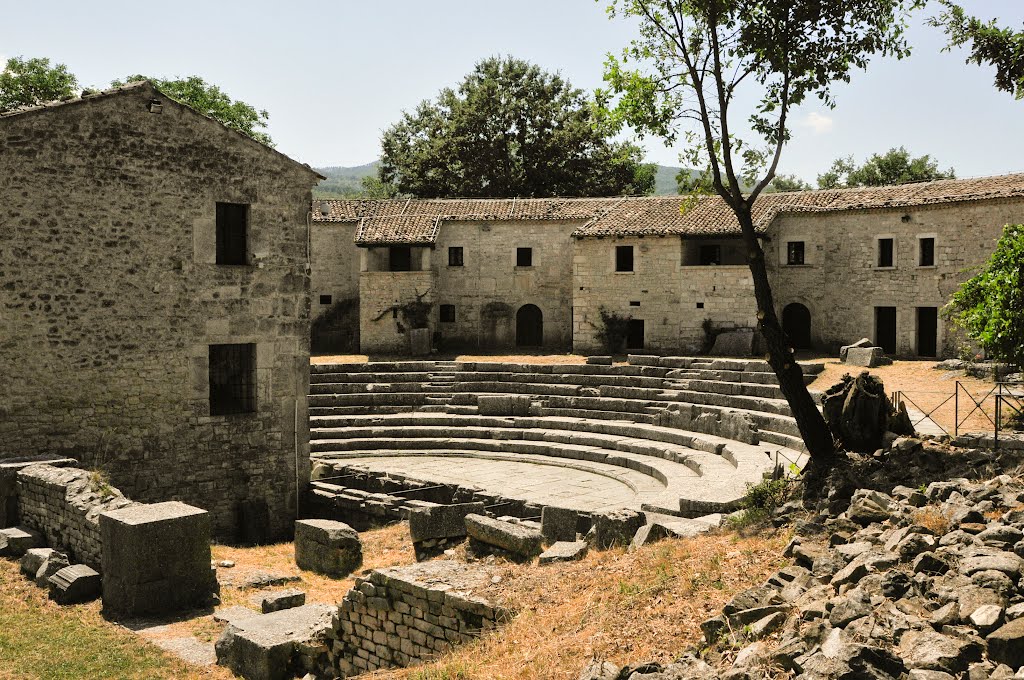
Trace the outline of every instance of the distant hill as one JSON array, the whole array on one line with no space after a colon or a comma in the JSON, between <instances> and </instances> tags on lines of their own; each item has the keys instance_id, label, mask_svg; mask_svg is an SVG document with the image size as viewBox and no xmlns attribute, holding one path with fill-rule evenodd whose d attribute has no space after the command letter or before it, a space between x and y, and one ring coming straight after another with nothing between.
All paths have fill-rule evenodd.
<instances>
[{"instance_id":1,"label":"distant hill","mask_svg":"<svg viewBox=\"0 0 1024 680\"><path fill-rule=\"evenodd\" d=\"M319 199L342 198L355 198L363 196L363 188L361 182L363 177L376 175L380 161L377 160L367 164L353 167L335 166L316 168L326 179L313 189L313 197ZM677 190L676 176L682 168L658 165L655 184L654 195L677 195Z\"/></svg>"}]
</instances>

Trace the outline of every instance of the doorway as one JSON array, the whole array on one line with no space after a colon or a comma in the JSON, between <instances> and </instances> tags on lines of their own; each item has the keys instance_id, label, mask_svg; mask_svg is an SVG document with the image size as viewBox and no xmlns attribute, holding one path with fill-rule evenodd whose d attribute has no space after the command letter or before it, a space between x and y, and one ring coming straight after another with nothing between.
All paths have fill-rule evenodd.
<instances>
[{"instance_id":1,"label":"doorway","mask_svg":"<svg viewBox=\"0 0 1024 680\"><path fill-rule=\"evenodd\" d=\"M521 306L516 315L516 347L540 347L543 343L543 315L538 306L531 304Z\"/></svg>"},{"instance_id":2,"label":"doorway","mask_svg":"<svg viewBox=\"0 0 1024 680\"><path fill-rule=\"evenodd\" d=\"M626 350L639 350L644 348L644 333L645 329L643 320L635 319L631 319L627 322L625 346Z\"/></svg>"},{"instance_id":3,"label":"doorway","mask_svg":"<svg viewBox=\"0 0 1024 680\"><path fill-rule=\"evenodd\" d=\"M799 303L792 303L783 308L782 321L783 329L793 349L811 349L811 314L807 307Z\"/></svg>"},{"instance_id":4,"label":"doorway","mask_svg":"<svg viewBox=\"0 0 1024 680\"><path fill-rule=\"evenodd\" d=\"M891 355L896 353L896 307L875 307L875 344L883 349L885 353Z\"/></svg>"},{"instance_id":5,"label":"doorway","mask_svg":"<svg viewBox=\"0 0 1024 680\"><path fill-rule=\"evenodd\" d=\"M937 342L938 308L934 307L917 307L917 355L924 357L937 357Z\"/></svg>"}]
</instances>

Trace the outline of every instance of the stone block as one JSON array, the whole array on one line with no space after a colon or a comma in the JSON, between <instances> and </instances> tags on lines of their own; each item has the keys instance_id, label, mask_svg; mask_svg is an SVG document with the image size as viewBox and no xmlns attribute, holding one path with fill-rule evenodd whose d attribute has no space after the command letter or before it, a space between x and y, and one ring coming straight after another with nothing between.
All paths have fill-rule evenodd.
<instances>
[{"instance_id":1,"label":"stone block","mask_svg":"<svg viewBox=\"0 0 1024 680\"><path fill-rule=\"evenodd\" d=\"M477 405L480 415L487 416L529 416L532 400L529 395L478 395L477 400Z\"/></svg>"},{"instance_id":2,"label":"stone block","mask_svg":"<svg viewBox=\"0 0 1024 680\"><path fill-rule=\"evenodd\" d=\"M542 535L549 543L564 542L571 542L576 540L579 514L576 510L551 506L546 506L542 509L541 528Z\"/></svg>"},{"instance_id":3,"label":"stone block","mask_svg":"<svg viewBox=\"0 0 1024 680\"><path fill-rule=\"evenodd\" d=\"M613 356L596 355L594 356L588 356L585 362L589 365L593 365L610 366L613 364Z\"/></svg>"},{"instance_id":4,"label":"stone block","mask_svg":"<svg viewBox=\"0 0 1024 680\"><path fill-rule=\"evenodd\" d=\"M409 348L410 356L426 356L430 354L432 349L431 332L429 328L417 328L408 330Z\"/></svg>"},{"instance_id":5,"label":"stone block","mask_svg":"<svg viewBox=\"0 0 1024 680\"><path fill-rule=\"evenodd\" d=\"M852 348L869 348L874 346L874 343L867 338L863 338L855 342L840 348L840 359L842 362L846 362L848 355L848 351Z\"/></svg>"},{"instance_id":6,"label":"stone block","mask_svg":"<svg viewBox=\"0 0 1024 680\"><path fill-rule=\"evenodd\" d=\"M845 363L856 366L872 368L886 364L888 361L884 355L884 350L879 347L853 347L848 350Z\"/></svg>"},{"instance_id":7,"label":"stone block","mask_svg":"<svg viewBox=\"0 0 1024 680\"><path fill-rule=\"evenodd\" d=\"M262 613L266 614L302 606L305 604L306 596L306 592L296 589L287 590L274 592L263 595L260 599L260 605Z\"/></svg>"},{"instance_id":8,"label":"stone block","mask_svg":"<svg viewBox=\"0 0 1024 680\"><path fill-rule=\"evenodd\" d=\"M713 356L738 357L748 357L753 354L755 333L753 329L739 329L719 333L715 338L715 342L709 354Z\"/></svg>"},{"instance_id":9,"label":"stone block","mask_svg":"<svg viewBox=\"0 0 1024 680\"><path fill-rule=\"evenodd\" d=\"M539 564L546 564L560 562L581 560L587 554L589 546L585 541L574 541L570 542L560 541L555 543L547 550L540 555L539 560Z\"/></svg>"},{"instance_id":10,"label":"stone block","mask_svg":"<svg viewBox=\"0 0 1024 680\"><path fill-rule=\"evenodd\" d=\"M59 604L76 604L91 601L100 596L101 590L101 575L89 566L77 564L63 568L49 578L49 597Z\"/></svg>"},{"instance_id":11,"label":"stone block","mask_svg":"<svg viewBox=\"0 0 1024 680\"><path fill-rule=\"evenodd\" d=\"M103 547L102 562L104 608L119 615L167 614L202 606L209 601L216 588L216 580L211 576L210 517L208 511L175 501L152 504L140 504L100 514L99 521Z\"/></svg>"},{"instance_id":12,"label":"stone block","mask_svg":"<svg viewBox=\"0 0 1024 680\"><path fill-rule=\"evenodd\" d=\"M236 674L248 680L283 680L294 677L299 661L297 653L300 646L311 644L325 636L331 627L331 617L336 608L326 605L312 604L268 614L238 619L228 626L215 645L218 664L228 667Z\"/></svg>"},{"instance_id":13,"label":"stone block","mask_svg":"<svg viewBox=\"0 0 1024 680\"><path fill-rule=\"evenodd\" d=\"M41 547L45 544L43 537L33 530L22 527L11 527L0 530L0 557L22 557L29 549Z\"/></svg>"},{"instance_id":14,"label":"stone block","mask_svg":"<svg viewBox=\"0 0 1024 680\"><path fill-rule=\"evenodd\" d=\"M413 542L442 538L456 538L466 536L465 517L470 514L483 514L485 505L481 502L445 505L439 505L431 507L414 509L409 512L409 523L411 538Z\"/></svg>"},{"instance_id":15,"label":"stone block","mask_svg":"<svg viewBox=\"0 0 1024 680\"><path fill-rule=\"evenodd\" d=\"M1019 618L1004 625L993 632L987 638L989 659L997 663L1001 663L1014 668L1024 667L1024 618Z\"/></svg>"},{"instance_id":16,"label":"stone block","mask_svg":"<svg viewBox=\"0 0 1024 680\"><path fill-rule=\"evenodd\" d=\"M599 549L606 549L611 547L629 545L639 529L645 524L644 515L635 511L623 509L596 513L592 516L594 524L587 536L588 543Z\"/></svg>"},{"instance_id":17,"label":"stone block","mask_svg":"<svg viewBox=\"0 0 1024 680\"><path fill-rule=\"evenodd\" d=\"M518 557L528 559L540 554L542 550L542 542L543 538L541 532L521 525L501 521L477 514L467 515L465 522L468 536L473 539L483 544L496 547Z\"/></svg>"},{"instance_id":18,"label":"stone block","mask_svg":"<svg viewBox=\"0 0 1024 680\"><path fill-rule=\"evenodd\" d=\"M50 557L56 551L51 548L31 548L25 552L20 561L20 569L23 576L34 579L39 569Z\"/></svg>"},{"instance_id":19,"label":"stone block","mask_svg":"<svg viewBox=\"0 0 1024 680\"><path fill-rule=\"evenodd\" d=\"M47 588L51 577L63 568L70 566L70 562L68 556L63 553L55 551L43 562L37 570L34 579L35 584L41 588Z\"/></svg>"},{"instance_id":20,"label":"stone block","mask_svg":"<svg viewBox=\"0 0 1024 680\"><path fill-rule=\"evenodd\" d=\"M362 564L362 555L361 542L357 532L344 523L326 519L309 519L296 521L294 542L296 564L301 568L337 578L346 576Z\"/></svg>"}]
</instances>

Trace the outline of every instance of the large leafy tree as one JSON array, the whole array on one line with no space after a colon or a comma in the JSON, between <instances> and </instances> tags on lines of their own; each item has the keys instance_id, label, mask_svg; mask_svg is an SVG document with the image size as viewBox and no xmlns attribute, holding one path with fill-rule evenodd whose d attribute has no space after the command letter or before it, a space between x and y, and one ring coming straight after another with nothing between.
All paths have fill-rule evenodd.
<instances>
[{"instance_id":1,"label":"large leafy tree","mask_svg":"<svg viewBox=\"0 0 1024 680\"><path fill-rule=\"evenodd\" d=\"M244 101L231 99L219 86L208 83L199 76L171 79L162 79L136 74L121 80L112 81L112 86L116 87L129 82L148 80L169 97L194 109L220 122L226 126L269 146L274 145L269 135L264 131L269 119L267 111L257 109Z\"/></svg>"},{"instance_id":2,"label":"large leafy tree","mask_svg":"<svg viewBox=\"0 0 1024 680\"><path fill-rule=\"evenodd\" d=\"M938 0L945 10L929 21L932 25L943 28L949 36L950 44L947 48L969 45L970 51L967 62L992 65L996 68L995 87L1014 95L1018 99L1024 99L1024 27L1019 31L999 26L996 20L985 21L967 14L963 8L950 0Z\"/></svg>"},{"instance_id":3,"label":"large leafy tree","mask_svg":"<svg viewBox=\"0 0 1024 680\"><path fill-rule=\"evenodd\" d=\"M655 167L642 164L642 151L633 144L612 141L606 132L595 129L592 106L583 93L562 78L525 61L512 58L491 58L481 61L456 89L444 88L435 101L425 101L384 132L382 140L383 154L379 175L382 182L396 185L397 191L419 197L505 197L594 196L650 193L654 188Z\"/></svg>"},{"instance_id":4,"label":"large leafy tree","mask_svg":"<svg viewBox=\"0 0 1024 680\"><path fill-rule=\"evenodd\" d=\"M964 329L969 337L978 342L992 357L1024 367L1024 225L1007 225L995 251L983 269L959 288L945 311L956 324Z\"/></svg>"},{"instance_id":5,"label":"large leafy tree","mask_svg":"<svg viewBox=\"0 0 1024 680\"><path fill-rule=\"evenodd\" d=\"M7 60L4 70L0 74L0 113L23 106L33 106L44 102L75 97L77 93L78 83L74 75L69 72L64 64L51 65L50 60L46 58L32 58L12 57Z\"/></svg>"},{"instance_id":6,"label":"large leafy tree","mask_svg":"<svg viewBox=\"0 0 1024 680\"><path fill-rule=\"evenodd\" d=\"M914 159L904 147L890 149L886 154L873 154L861 165L857 166L852 157L836 159L828 171L818 176L817 180L820 189L828 189L844 187L881 186L934 180L955 178L955 169L940 170L937 163L928 154Z\"/></svg>"},{"instance_id":7,"label":"large leafy tree","mask_svg":"<svg viewBox=\"0 0 1024 680\"><path fill-rule=\"evenodd\" d=\"M705 167L706 189L717 194L732 209L741 228L754 287L759 325L767 346L769 362L790 406L806 446L814 459L828 459L834 452L834 441L803 381L802 372L777 316L763 251L754 228L752 210L759 197L771 184L790 133L789 119L793 108L812 96L833 107L832 83L849 81L854 70L865 68L873 55L903 56L909 51L904 35L906 12L922 4L915 0L622 0L596 0L608 3L609 14L638 22L640 35L619 56L609 55L604 76L612 91L599 94L611 125L627 123L673 142L682 133L688 143L686 157L694 167ZM750 99L739 94L751 89L756 103L744 112L742 105ZM747 142L740 136L745 125L752 133Z\"/></svg>"}]
</instances>

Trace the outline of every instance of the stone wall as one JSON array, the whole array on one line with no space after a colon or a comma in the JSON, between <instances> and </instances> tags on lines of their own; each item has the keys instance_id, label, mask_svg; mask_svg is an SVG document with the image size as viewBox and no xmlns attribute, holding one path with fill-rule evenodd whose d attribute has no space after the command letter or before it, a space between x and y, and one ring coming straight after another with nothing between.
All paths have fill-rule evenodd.
<instances>
[{"instance_id":1,"label":"stone wall","mask_svg":"<svg viewBox=\"0 0 1024 680\"><path fill-rule=\"evenodd\" d=\"M997 200L910 208L854 211L809 215L784 215L774 222L766 251L778 314L790 303L801 303L810 310L812 339L819 346L833 348L867 337L876 341L875 307L896 307L897 354L918 355L916 307L944 307L960 284L972 275L966 269L981 266L990 256L1005 224L1024 222L1024 200ZM958 340L940 314L938 322L938 354L955 355ZM895 238L894 268L877 268L877 237ZM918 266L919 236L935 237L935 267ZM791 241L805 241L805 266L786 266L786 244Z\"/></svg>"},{"instance_id":2,"label":"stone wall","mask_svg":"<svg viewBox=\"0 0 1024 680\"><path fill-rule=\"evenodd\" d=\"M312 308L314 318L330 306L321 302L321 296L330 295L332 303L359 296L360 253L353 243L358 223L319 222L310 232L311 246L311 278Z\"/></svg>"},{"instance_id":3,"label":"stone wall","mask_svg":"<svg viewBox=\"0 0 1024 680\"><path fill-rule=\"evenodd\" d=\"M0 119L0 328L13 330L0 345L0 370L6 388L0 392L0 459L35 453L73 455L86 467L106 470L114 484L139 501L181 500L211 511L217 536L234 536L242 501L267 504L271 535L286 535L296 514L296 490L308 477L309 271L307 267L307 220L315 174L281 155L171 101L147 85ZM210 344L256 344L256 406L253 414L210 416L208 350ZM248 265L215 265L216 202L249 203Z\"/></svg>"},{"instance_id":4,"label":"stone wall","mask_svg":"<svg viewBox=\"0 0 1024 680\"><path fill-rule=\"evenodd\" d=\"M30 466L21 470L17 476L20 520L22 525L41 533L49 546L67 552L72 562L84 563L97 570L101 568L102 556L102 544L99 519L101 513L138 504L123 496L119 490L103 483L102 479L85 470L66 467L55 467L43 464Z\"/></svg>"},{"instance_id":5,"label":"stone wall","mask_svg":"<svg viewBox=\"0 0 1024 680\"><path fill-rule=\"evenodd\" d=\"M366 577L357 578L354 587L345 597L333 621L328 636L330 671L344 678L383 668L409 666L447 652L456 645L471 641L509 618L510 613L486 597L486 590L492 586L492 572L485 567L443 560L396 568L374 570Z\"/></svg>"},{"instance_id":6,"label":"stone wall","mask_svg":"<svg viewBox=\"0 0 1024 680\"><path fill-rule=\"evenodd\" d=\"M365 353L408 354L410 350L407 328L400 315L396 315L388 309L412 301L425 293L424 302L434 302L437 298L432 271L391 272L383 271L365 271L360 274L360 351ZM431 315L431 329L436 321L436 305Z\"/></svg>"}]
</instances>

